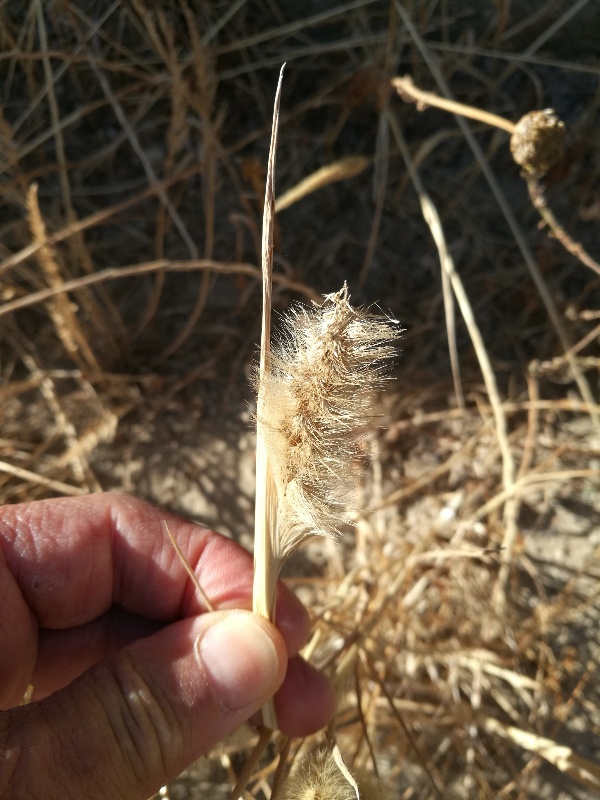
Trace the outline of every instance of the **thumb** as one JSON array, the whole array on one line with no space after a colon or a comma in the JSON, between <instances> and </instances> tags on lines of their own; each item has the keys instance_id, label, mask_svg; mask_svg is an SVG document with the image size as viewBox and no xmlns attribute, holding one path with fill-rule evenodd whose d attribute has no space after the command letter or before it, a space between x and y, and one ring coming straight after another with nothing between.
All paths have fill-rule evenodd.
<instances>
[{"instance_id":1,"label":"thumb","mask_svg":"<svg viewBox=\"0 0 600 800\"><path fill-rule=\"evenodd\" d=\"M83 797L98 800L120 797L132 800L147 798L259 709L282 683L287 665L286 647L278 631L268 622L246 611L221 611L183 620L168 626L152 636L129 645L113 657L94 667L66 688L41 701L0 714L0 797L27 798L42 796L48 800L75 800Z\"/></svg>"}]
</instances>

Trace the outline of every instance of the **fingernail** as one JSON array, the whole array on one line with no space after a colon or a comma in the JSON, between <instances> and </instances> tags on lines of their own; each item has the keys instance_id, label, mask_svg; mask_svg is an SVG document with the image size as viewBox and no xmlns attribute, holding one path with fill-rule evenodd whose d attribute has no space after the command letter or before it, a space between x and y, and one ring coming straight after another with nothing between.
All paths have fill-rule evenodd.
<instances>
[{"instance_id":1,"label":"fingernail","mask_svg":"<svg viewBox=\"0 0 600 800\"><path fill-rule=\"evenodd\" d=\"M208 628L196 644L196 650L202 661L208 677L215 692L223 705L231 710L238 710L250 705L256 705L257 701L264 702L278 687L279 662L275 646L265 630L252 613L232 612Z\"/></svg>"}]
</instances>

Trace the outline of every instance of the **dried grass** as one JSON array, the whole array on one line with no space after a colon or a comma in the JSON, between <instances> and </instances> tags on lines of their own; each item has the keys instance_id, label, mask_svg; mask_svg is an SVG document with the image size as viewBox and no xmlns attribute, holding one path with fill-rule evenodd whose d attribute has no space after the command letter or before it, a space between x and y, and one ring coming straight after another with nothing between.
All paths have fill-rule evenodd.
<instances>
[{"instance_id":1,"label":"dried grass","mask_svg":"<svg viewBox=\"0 0 600 800\"><path fill-rule=\"evenodd\" d=\"M2 112L0 116L0 327L1 363L0 498L4 503L119 486L182 509L185 480L220 498L220 464L163 460L172 434L179 459L196 442L197 427L243 414L241 400L252 395L246 375L260 331L260 226L274 78L283 60L288 62L278 155L279 208L274 235L274 307L283 311L296 296L315 300L347 283L357 303L379 303L406 327L397 386L379 410L388 424L385 435L369 434L355 478L363 507L337 556L325 549L324 563L297 564L308 574L292 581L315 616L314 634L306 652L338 681L340 705L333 727L314 742L275 742L282 764L259 744L246 796L265 797L297 756L335 737L351 773L381 778L392 797L587 798L598 794L598 542L597 342L598 330L598 103L593 4L579 0L557 18L551 3L499 3L483 12L466 3L408 3L356 0L311 13L294 4L172 2L157 9L136 1L103 6L33 1L0 5ZM542 195L528 194L508 152L506 135L476 120L470 127L433 108L423 114L394 95L390 79L408 73L421 86L506 120L552 105L567 124L567 156L545 178ZM170 788L172 797L226 796L241 774L250 749L247 736L231 740L209 759L210 776L189 775ZM458 282L444 279L453 273L464 289L458 310L469 309L480 333L479 363L472 354L470 333L453 309ZM537 227L540 195L547 225L552 213L575 246L569 254ZM244 490L236 490L231 505L221 502L221 520L251 527ZM420 199L412 190L404 161L420 176ZM242 431L228 445L242 459ZM429 214L435 246L421 208L427 196ZM164 462L154 487L153 457Z\"/></svg>"}]
</instances>

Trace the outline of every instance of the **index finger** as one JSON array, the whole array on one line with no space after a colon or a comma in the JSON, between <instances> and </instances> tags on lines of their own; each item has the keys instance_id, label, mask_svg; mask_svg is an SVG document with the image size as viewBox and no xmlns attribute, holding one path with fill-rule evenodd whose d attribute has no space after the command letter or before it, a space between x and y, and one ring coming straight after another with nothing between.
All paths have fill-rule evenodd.
<instances>
[{"instance_id":1,"label":"index finger","mask_svg":"<svg viewBox=\"0 0 600 800\"><path fill-rule=\"evenodd\" d=\"M149 618L165 622L200 613L206 610L164 529L165 520L214 608L250 607L252 587L252 558L243 548L213 531L180 518L131 496L119 493L105 493L79 497L59 498L0 508L0 542L5 560L29 609L41 627L52 628L72 627L93 620L115 605ZM306 636L308 625L307 613L292 593L280 587L278 625L289 644Z\"/></svg>"}]
</instances>

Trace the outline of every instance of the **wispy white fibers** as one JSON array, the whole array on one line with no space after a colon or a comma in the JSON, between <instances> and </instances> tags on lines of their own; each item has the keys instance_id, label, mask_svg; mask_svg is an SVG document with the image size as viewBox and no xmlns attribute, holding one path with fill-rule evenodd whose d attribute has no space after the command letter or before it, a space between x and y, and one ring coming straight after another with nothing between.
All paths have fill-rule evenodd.
<instances>
[{"instance_id":1,"label":"wispy white fibers","mask_svg":"<svg viewBox=\"0 0 600 800\"><path fill-rule=\"evenodd\" d=\"M318 535L336 536L344 519L345 499L352 481L351 468L358 437L372 418L371 410L375 391L380 389L388 374L386 362L394 356L399 331L397 322L350 306L347 285L339 291L326 296L321 306L297 306L286 316L278 344L272 346L270 368L263 375L264 402L262 423L277 497L276 527L274 532L273 553L280 564L309 538Z\"/></svg>"},{"instance_id":2,"label":"wispy white fibers","mask_svg":"<svg viewBox=\"0 0 600 800\"><path fill-rule=\"evenodd\" d=\"M375 780L360 774L356 780L344 763L337 745L317 749L306 753L299 763L295 764L276 796L282 800L384 800L384 788Z\"/></svg>"}]
</instances>

